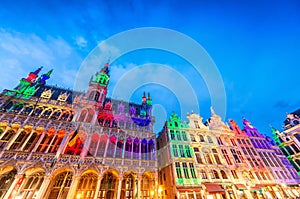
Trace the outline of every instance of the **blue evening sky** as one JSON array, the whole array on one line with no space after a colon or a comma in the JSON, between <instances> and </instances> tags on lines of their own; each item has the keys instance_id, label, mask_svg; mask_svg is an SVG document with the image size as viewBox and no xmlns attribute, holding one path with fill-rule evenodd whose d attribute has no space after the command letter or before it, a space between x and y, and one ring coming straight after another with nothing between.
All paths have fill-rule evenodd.
<instances>
[{"instance_id":1,"label":"blue evening sky","mask_svg":"<svg viewBox=\"0 0 300 199\"><path fill-rule=\"evenodd\" d=\"M136 28L147 27L159 27L171 29L186 35L199 43L205 49L217 66L225 86L226 96L226 122L228 118L233 118L241 125L242 115L250 120L262 133L270 134L269 124L281 130L286 112L292 112L300 107L299 61L300 49L300 1L229 1L216 0L208 1L193 1L189 0L181 1L170 0L160 1L143 0L121 1L117 0L101 1L66 0L38 1L24 0L17 1L2 0L0 8L0 62L1 66L0 83L0 89L10 89L17 85L19 79L40 66L44 66L43 72L54 68L52 76L48 83L68 88L72 88L82 62L99 43L120 32ZM140 85L130 98L134 101L139 102L143 91L150 91L155 105L154 113L157 118L157 124L154 131L161 129L163 122L172 111L181 112L179 104L186 106L191 111L196 109L189 99L181 100L178 96L185 96L186 91L181 79L175 79L177 74L181 74L190 84L196 94L200 108L200 115L206 120L210 115L211 98L206 85L202 78L187 61L169 52L152 49L142 49L124 55L113 62L111 66L111 73L110 92L124 74L131 74L131 80L126 84L133 84L144 78L156 77L156 81L146 85ZM141 73L129 73L133 69L138 69L141 65L151 63L161 64L177 71L162 74L159 66L151 68L143 68ZM110 56L103 56L103 61L89 75L94 74ZM182 92L172 93L171 85L176 84ZM164 78L167 83L159 84L159 78Z\"/></svg>"}]
</instances>

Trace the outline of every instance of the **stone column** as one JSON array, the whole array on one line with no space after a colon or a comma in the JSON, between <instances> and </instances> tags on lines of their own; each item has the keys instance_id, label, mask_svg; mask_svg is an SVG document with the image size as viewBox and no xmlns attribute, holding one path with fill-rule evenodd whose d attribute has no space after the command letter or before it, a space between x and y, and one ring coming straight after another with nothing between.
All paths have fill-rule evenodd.
<instances>
[{"instance_id":1,"label":"stone column","mask_svg":"<svg viewBox=\"0 0 300 199\"><path fill-rule=\"evenodd\" d=\"M46 195L46 191L47 191L53 177L51 176L44 176L44 179L42 185L40 186L39 191L36 198L44 198L45 193Z\"/></svg>"},{"instance_id":2,"label":"stone column","mask_svg":"<svg viewBox=\"0 0 300 199\"><path fill-rule=\"evenodd\" d=\"M98 197L100 187L101 183L102 177L98 177L97 185L96 188L94 198L95 199L99 198Z\"/></svg>"},{"instance_id":3,"label":"stone column","mask_svg":"<svg viewBox=\"0 0 300 199\"><path fill-rule=\"evenodd\" d=\"M154 187L155 193L155 199L158 199L158 188L159 190L158 183L158 176L156 171L155 176L155 180L154 178L155 182L155 189Z\"/></svg>"},{"instance_id":4,"label":"stone column","mask_svg":"<svg viewBox=\"0 0 300 199\"><path fill-rule=\"evenodd\" d=\"M138 187L137 192L138 199L140 199L141 195L141 182L142 178L140 177L138 177L138 185L137 189Z\"/></svg>"},{"instance_id":5,"label":"stone column","mask_svg":"<svg viewBox=\"0 0 300 199\"><path fill-rule=\"evenodd\" d=\"M68 192L67 197L69 199L69 198L72 199L76 197L76 191L77 187L80 177L81 176L74 176Z\"/></svg>"},{"instance_id":6,"label":"stone column","mask_svg":"<svg viewBox=\"0 0 300 199\"><path fill-rule=\"evenodd\" d=\"M122 182L123 178L121 177L119 177L118 187L117 192L117 199L120 199L121 194Z\"/></svg>"}]
</instances>

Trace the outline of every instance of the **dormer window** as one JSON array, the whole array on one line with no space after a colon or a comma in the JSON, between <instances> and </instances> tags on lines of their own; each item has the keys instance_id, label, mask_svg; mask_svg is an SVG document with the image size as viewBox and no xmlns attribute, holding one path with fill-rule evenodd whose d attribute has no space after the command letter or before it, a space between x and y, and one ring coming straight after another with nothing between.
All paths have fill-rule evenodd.
<instances>
[{"instance_id":1,"label":"dormer window","mask_svg":"<svg viewBox=\"0 0 300 199\"><path fill-rule=\"evenodd\" d=\"M49 90L45 91L41 94L41 97L46 99L50 99L51 95L52 97L52 92L49 88Z\"/></svg>"},{"instance_id":2,"label":"dormer window","mask_svg":"<svg viewBox=\"0 0 300 199\"><path fill-rule=\"evenodd\" d=\"M61 102L65 102L67 99L68 95L65 93L63 93L59 95L57 100Z\"/></svg>"}]
</instances>

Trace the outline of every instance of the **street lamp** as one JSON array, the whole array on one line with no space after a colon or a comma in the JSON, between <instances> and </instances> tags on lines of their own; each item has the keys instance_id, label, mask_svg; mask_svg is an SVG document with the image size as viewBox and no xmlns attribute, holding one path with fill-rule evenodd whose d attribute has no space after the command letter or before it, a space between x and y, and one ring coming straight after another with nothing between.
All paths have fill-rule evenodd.
<instances>
[{"instance_id":1,"label":"street lamp","mask_svg":"<svg viewBox=\"0 0 300 199\"><path fill-rule=\"evenodd\" d=\"M158 194L159 198L161 198L163 189L162 188L160 185L158 189Z\"/></svg>"},{"instance_id":2,"label":"street lamp","mask_svg":"<svg viewBox=\"0 0 300 199\"><path fill-rule=\"evenodd\" d=\"M153 199L154 193L153 189L152 191L151 189L150 194L152 199Z\"/></svg>"}]
</instances>

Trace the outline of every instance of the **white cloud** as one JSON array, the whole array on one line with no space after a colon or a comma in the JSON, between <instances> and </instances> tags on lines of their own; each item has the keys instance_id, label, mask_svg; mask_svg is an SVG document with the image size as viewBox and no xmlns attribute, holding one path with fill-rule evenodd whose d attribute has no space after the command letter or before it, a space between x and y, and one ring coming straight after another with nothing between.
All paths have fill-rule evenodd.
<instances>
[{"instance_id":1,"label":"white cloud","mask_svg":"<svg viewBox=\"0 0 300 199\"><path fill-rule=\"evenodd\" d=\"M75 40L77 45L81 48L82 48L86 47L88 42L87 41L84 37L80 36L78 36L78 38L77 36Z\"/></svg>"},{"instance_id":2,"label":"white cloud","mask_svg":"<svg viewBox=\"0 0 300 199\"><path fill-rule=\"evenodd\" d=\"M40 66L44 66L42 73L49 71L50 69L54 69L52 76L48 81L52 84L61 84L59 86L72 87L76 71L82 60L76 51L65 41L61 38L55 38L48 36L44 39L34 34L28 34L0 29L0 64L1 68L0 79L0 89L10 89L16 86L20 78L26 77L28 73L35 70Z\"/></svg>"}]
</instances>

